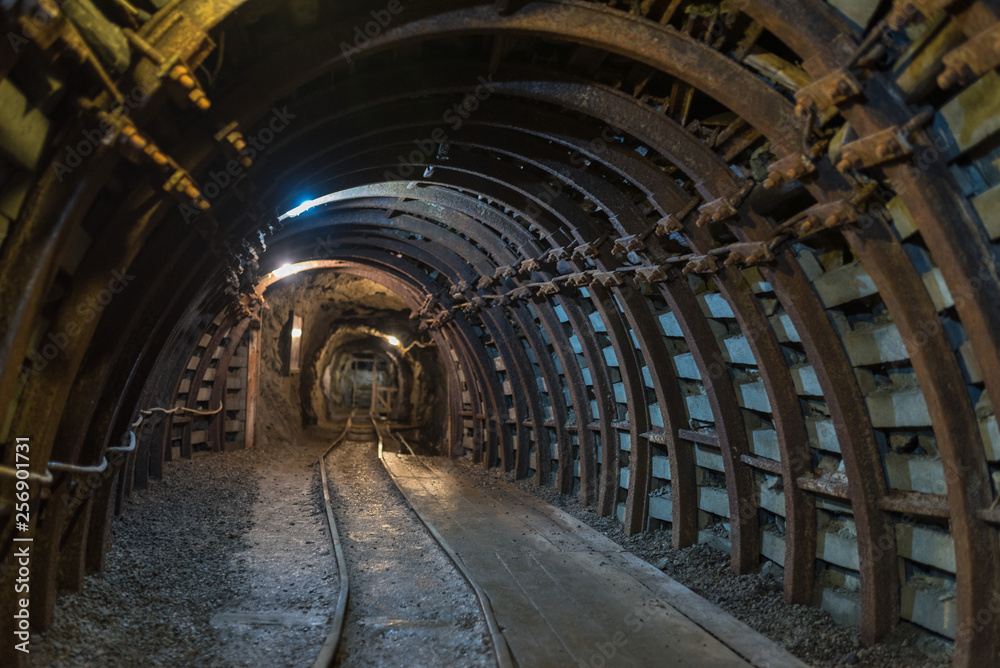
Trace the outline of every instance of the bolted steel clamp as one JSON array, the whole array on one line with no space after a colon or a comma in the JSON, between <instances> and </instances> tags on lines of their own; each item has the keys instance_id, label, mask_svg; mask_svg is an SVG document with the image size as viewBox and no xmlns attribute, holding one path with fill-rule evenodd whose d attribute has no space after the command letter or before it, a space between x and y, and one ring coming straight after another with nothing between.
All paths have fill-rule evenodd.
<instances>
[{"instance_id":1,"label":"bolted steel clamp","mask_svg":"<svg viewBox=\"0 0 1000 668\"><path fill-rule=\"evenodd\" d=\"M813 109L819 112L835 107L860 95L862 90L861 85L857 78L847 69L840 69L815 81L811 84L799 90L795 95L796 101L795 114L800 117L804 117Z\"/></svg>"},{"instance_id":2,"label":"bolted steel clamp","mask_svg":"<svg viewBox=\"0 0 1000 668\"><path fill-rule=\"evenodd\" d=\"M569 259L571 253L566 249L561 247L559 248L550 249L543 257L543 261L553 263Z\"/></svg>"},{"instance_id":3,"label":"bolted steel clamp","mask_svg":"<svg viewBox=\"0 0 1000 668\"><path fill-rule=\"evenodd\" d=\"M708 255L691 258L683 270L683 274L687 275L692 273L701 274L718 273L719 267L714 256Z\"/></svg>"},{"instance_id":4,"label":"bolted steel clamp","mask_svg":"<svg viewBox=\"0 0 1000 668\"><path fill-rule=\"evenodd\" d=\"M229 159L234 159L244 167L249 168L253 163L246 151L247 144L243 136L238 130L238 123L234 121L227 125L214 135L214 139L223 145L223 149Z\"/></svg>"},{"instance_id":5,"label":"bolted steel clamp","mask_svg":"<svg viewBox=\"0 0 1000 668\"><path fill-rule=\"evenodd\" d=\"M515 289L508 293L512 301L524 301L530 299L533 295L531 288L524 286Z\"/></svg>"},{"instance_id":6,"label":"bolted steel clamp","mask_svg":"<svg viewBox=\"0 0 1000 668\"><path fill-rule=\"evenodd\" d=\"M905 27L916 23L919 18L924 17L930 18L953 4L957 0L894 0L893 6L885 19L886 23L894 30L900 30Z\"/></svg>"},{"instance_id":7,"label":"bolted steel clamp","mask_svg":"<svg viewBox=\"0 0 1000 668\"><path fill-rule=\"evenodd\" d=\"M539 261L533 258L529 258L521 262L519 266L519 272L528 275L534 272L540 271L541 265Z\"/></svg>"},{"instance_id":8,"label":"bolted steel clamp","mask_svg":"<svg viewBox=\"0 0 1000 668\"><path fill-rule=\"evenodd\" d=\"M817 204L803 212L803 217L796 227L799 237L824 229L828 229L842 225L857 222L859 218L859 212L853 204L845 200L840 200L832 202Z\"/></svg>"},{"instance_id":9,"label":"bolted steel clamp","mask_svg":"<svg viewBox=\"0 0 1000 668\"><path fill-rule=\"evenodd\" d=\"M764 242L748 242L728 245L729 254L725 261L725 266L730 267L737 265L746 267L773 261L774 259L773 253L768 243Z\"/></svg>"},{"instance_id":10,"label":"bolted steel clamp","mask_svg":"<svg viewBox=\"0 0 1000 668\"><path fill-rule=\"evenodd\" d=\"M612 255L626 254L646 249L645 237L648 235L644 234L623 237L616 239L612 251Z\"/></svg>"},{"instance_id":11,"label":"bolted steel clamp","mask_svg":"<svg viewBox=\"0 0 1000 668\"><path fill-rule=\"evenodd\" d=\"M582 261L598 257L599 253L599 248L607 238L605 235L596 241L582 244L573 250L572 257L575 260Z\"/></svg>"},{"instance_id":12,"label":"bolted steel clamp","mask_svg":"<svg viewBox=\"0 0 1000 668\"><path fill-rule=\"evenodd\" d=\"M516 276L517 272L517 268L512 266L500 266L495 269L493 278L496 280L499 280Z\"/></svg>"},{"instance_id":13,"label":"bolted steel clamp","mask_svg":"<svg viewBox=\"0 0 1000 668\"><path fill-rule=\"evenodd\" d=\"M913 153L912 136L917 130L927 124L933 117L933 110L924 110L904 125L891 127L845 145L841 148L840 157L837 166L838 171L843 172L877 166L893 160L909 157Z\"/></svg>"},{"instance_id":14,"label":"bolted steel clamp","mask_svg":"<svg viewBox=\"0 0 1000 668\"><path fill-rule=\"evenodd\" d=\"M994 69L1000 66L1000 21L989 28L975 36L943 57L945 68L938 77L937 83L944 91L957 84L967 84Z\"/></svg>"},{"instance_id":15,"label":"bolted steel clamp","mask_svg":"<svg viewBox=\"0 0 1000 668\"><path fill-rule=\"evenodd\" d=\"M665 282L668 277L665 266L651 266L649 267L637 267L633 276L633 282L638 285L643 284L652 284Z\"/></svg>"},{"instance_id":16,"label":"bolted steel clamp","mask_svg":"<svg viewBox=\"0 0 1000 668\"><path fill-rule=\"evenodd\" d=\"M593 281L593 272L579 272L581 273L570 274L565 277L567 284L573 287L585 287L590 285Z\"/></svg>"},{"instance_id":17,"label":"bolted steel clamp","mask_svg":"<svg viewBox=\"0 0 1000 668\"><path fill-rule=\"evenodd\" d=\"M805 176L816 172L816 166L810 158L800 153L793 153L772 163L768 168L769 174L763 186L769 189L800 179Z\"/></svg>"},{"instance_id":18,"label":"bolted steel clamp","mask_svg":"<svg viewBox=\"0 0 1000 668\"><path fill-rule=\"evenodd\" d=\"M712 222L719 222L738 216L738 211L729 198L723 197L700 207L699 212L699 216L696 222L698 227L703 227Z\"/></svg>"},{"instance_id":19,"label":"bolted steel clamp","mask_svg":"<svg viewBox=\"0 0 1000 668\"><path fill-rule=\"evenodd\" d=\"M474 297L461 307L463 312L468 315L479 313L485 305L485 301L479 297Z\"/></svg>"},{"instance_id":20,"label":"bolted steel clamp","mask_svg":"<svg viewBox=\"0 0 1000 668\"><path fill-rule=\"evenodd\" d=\"M593 275L593 282L605 288L611 288L623 286L625 282L624 273L619 271L614 271L610 272L595 272Z\"/></svg>"}]
</instances>

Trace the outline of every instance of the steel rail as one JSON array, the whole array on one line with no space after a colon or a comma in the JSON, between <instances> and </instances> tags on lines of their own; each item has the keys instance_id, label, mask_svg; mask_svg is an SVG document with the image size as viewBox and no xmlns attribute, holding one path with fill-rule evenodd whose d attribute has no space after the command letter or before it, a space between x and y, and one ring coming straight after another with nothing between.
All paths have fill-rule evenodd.
<instances>
[{"instance_id":1,"label":"steel rail","mask_svg":"<svg viewBox=\"0 0 1000 668\"><path fill-rule=\"evenodd\" d=\"M441 230L417 220L412 220L407 224L430 239L431 237L446 247L453 243L453 236L443 235ZM492 238L479 237L480 242L485 243L495 261L500 262L503 254L509 252L505 247L497 244L494 248ZM589 324L585 317L577 316L572 304L573 300L567 299L563 303L574 322L576 331L587 331L581 328L581 323L588 323L584 326L589 328ZM596 368L598 377L604 378L603 370L603 363L591 361L592 368ZM303 225L300 229L301 234L307 234L306 229L310 226L310 221L303 221ZM590 342L592 337L582 336L581 341L585 347ZM607 393L602 392L600 396L606 397L613 396L610 392L610 385ZM601 359L598 353L592 353L591 360ZM587 482L586 475L588 471L584 471L582 477L583 483ZM457 254L461 253L462 249L456 247L453 251ZM589 432L589 423L583 427ZM588 455L584 453L584 460L588 460ZM553 332L560 332L557 327ZM582 484L583 487L588 487L588 484ZM377 216L372 220L379 220ZM582 406L588 406L585 402Z\"/></svg>"},{"instance_id":2,"label":"steel rail","mask_svg":"<svg viewBox=\"0 0 1000 668\"><path fill-rule=\"evenodd\" d=\"M733 543L741 548L737 551L741 556L736 563L740 564L739 571L743 572L754 567L757 561L757 550L754 546L757 541L752 539L757 532L748 526L744 532L736 531L735 534L748 536L749 544L737 540ZM729 457L727 469L730 473L728 477L731 486L735 480L741 480L745 488L749 484L748 471L737 457ZM619 198L615 198L603 184L592 179L588 187L569 182L578 189L591 194L604 192L605 196L618 200L618 206L607 206L603 207L616 212L625 206ZM749 498L749 491L744 489L742 494L731 492L730 497L733 508L732 514L747 523L756 521L756 513L748 513L739 505L737 499L742 498ZM571 226L577 238L583 241L592 239L598 233L594 230L586 231L591 225L585 225L586 221L578 221L580 224ZM637 516L629 515L633 532L641 529L645 523L644 513L641 509ZM604 311L601 316L606 322L612 319L611 313L618 313L618 308L610 302L604 302ZM641 452L641 446L640 435L646 431L641 422L633 420L637 423L631 441L638 444ZM711 387L712 377L707 373L707 365L701 364L706 370L704 374L709 396L713 400L720 395ZM728 409L720 415L733 416L729 419L739 419L739 412L733 408L737 404L733 395ZM611 484L611 478L616 476L614 467L605 466L606 478L602 489L609 489ZM626 352L627 348L623 344L615 350L620 360L627 360ZM693 341L695 346L708 344L703 337L689 337L689 341ZM641 477L643 460L641 456L637 468L639 475L630 478L630 482ZM633 298L629 295L622 295L620 291L615 291L632 306L635 306ZM639 387L626 384L626 392L631 391L633 395L639 391ZM743 470L743 476L739 478L734 477L732 472L735 467ZM730 430L733 434L743 434L743 428L742 424ZM613 462L615 453L605 449L607 457L605 461ZM623 331L619 331L617 338L620 342L629 340ZM635 226L628 230L622 229L624 233L634 233L640 231ZM453 163L438 169L454 169ZM633 314L642 313L633 308L627 310ZM638 370L633 370L630 377L635 378ZM634 405L639 405L634 399L628 403ZM695 309L690 312L700 314L700 310ZM714 406L718 416L720 407ZM458 138L457 144L463 143L462 138ZM648 349L650 344L646 343L643 347ZM572 211L564 215L573 216ZM632 496L634 501L640 496ZM568 178L565 172L561 176ZM504 149L496 149L502 153ZM645 499L645 493L640 498ZM738 455L743 451L737 450ZM617 214L614 219L619 220ZM726 424L723 418L722 425ZM719 357L718 352L714 357ZM728 390L731 395L733 390Z\"/></svg>"},{"instance_id":3,"label":"steel rail","mask_svg":"<svg viewBox=\"0 0 1000 668\"><path fill-rule=\"evenodd\" d=\"M474 592L484 616L490 635L494 655L498 668L515 668L516 664L511 654L509 647L497 621L488 595L476 581L460 557L448 544L434 526L423 517L405 490L396 484L388 469L382 456L383 438L377 422L373 416L372 421L378 439L379 459L393 483L416 516L452 562ZM387 425L387 432L405 444L413 455L412 449L400 436L393 434Z\"/></svg>"},{"instance_id":4,"label":"steel rail","mask_svg":"<svg viewBox=\"0 0 1000 668\"><path fill-rule=\"evenodd\" d=\"M324 453L319 458L319 464L325 512L336 559L339 574L338 595L337 602L334 609L329 631L311 668L327 668L333 665L346 621L349 593L349 578L347 564L333 511L329 487L326 458L346 437L351 428L354 417L353 411L345 424L345 428Z\"/></svg>"}]
</instances>

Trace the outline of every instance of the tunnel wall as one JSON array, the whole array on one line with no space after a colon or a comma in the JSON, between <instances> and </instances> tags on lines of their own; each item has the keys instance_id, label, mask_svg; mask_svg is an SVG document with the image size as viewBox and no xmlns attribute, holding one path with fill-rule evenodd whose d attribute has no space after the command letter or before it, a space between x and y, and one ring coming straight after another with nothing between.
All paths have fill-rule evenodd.
<instances>
[{"instance_id":1,"label":"tunnel wall","mask_svg":"<svg viewBox=\"0 0 1000 668\"><path fill-rule=\"evenodd\" d=\"M126 432L136 411L169 397L194 346L216 315L248 324L259 307L254 285L286 261L312 261L378 282L399 295L443 354L449 394L447 425L450 448L571 495L620 520L628 534L669 527L675 548L707 541L729 550L735 573L767 568L782 576L787 601L822 606L874 643L903 618L956 641L957 666L997 662L1000 614L1000 437L991 398L1000 392L1000 283L997 276L996 62L989 45L997 29L998 7L989 1L871 3L802 1L446 3L392 10L364 4L181 1L136 27L148 45L181 58L202 80L194 90L156 72L155 59L135 39L126 59L87 55L102 35L82 35L58 13L32 31L33 2L18 3L3 16L19 48L4 55L0 284L5 458L15 435L31 434L39 474L48 460L92 465ZM82 525L59 506L80 484L60 475L48 500L35 499L40 537L38 620L51 616L62 535L78 535L74 572L81 571L88 529L104 536L99 518ZM127 463L86 501L96 519L133 476ZM280 218L303 198L330 197L297 217ZM14 523L5 505L5 549Z\"/></svg>"}]
</instances>

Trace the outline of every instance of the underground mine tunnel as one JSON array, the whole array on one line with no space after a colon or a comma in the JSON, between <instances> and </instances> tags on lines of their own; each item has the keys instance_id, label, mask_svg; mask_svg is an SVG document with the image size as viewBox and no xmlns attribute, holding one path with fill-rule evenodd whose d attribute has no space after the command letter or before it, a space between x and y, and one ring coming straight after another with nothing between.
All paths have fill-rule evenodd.
<instances>
[{"instance_id":1,"label":"underground mine tunnel","mask_svg":"<svg viewBox=\"0 0 1000 668\"><path fill-rule=\"evenodd\" d=\"M1000 3L996 0L287 0L6 0L0 4L0 595L2 666L454 665L459 666L1000 666L1000 431L991 398L1000 392L1000 81Z\"/></svg>"}]
</instances>

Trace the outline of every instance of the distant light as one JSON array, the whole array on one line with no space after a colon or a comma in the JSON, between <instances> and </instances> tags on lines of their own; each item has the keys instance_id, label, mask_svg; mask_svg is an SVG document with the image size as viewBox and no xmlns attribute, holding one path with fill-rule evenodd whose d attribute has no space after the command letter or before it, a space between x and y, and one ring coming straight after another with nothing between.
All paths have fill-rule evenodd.
<instances>
[{"instance_id":1,"label":"distant light","mask_svg":"<svg viewBox=\"0 0 1000 668\"><path fill-rule=\"evenodd\" d=\"M279 217L279 221L289 218L293 218L298 216L317 206L331 201L333 197L332 195L326 195L315 199L305 201L297 207L287 212Z\"/></svg>"},{"instance_id":2,"label":"distant light","mask_svg":"<svg viewBox=\"0 0 1000 668\"><path fill-rule=\"evenodd\" d=\"M392 336L388 336L387 339L388 343L393 346L397 346L401 343L400 342L396 337Z\"/></svg>"},{"instance_id":3,"label":"distant light","mask_svg":"<svg viewBox=\"0 0 1000 668\"><path fill-rule=\"evenodd\" d=\"M299 328L293 328L291 331L291 337L293 338L297 338L301 336L302 332L303 331Z\"/></svg>"},{"instance_id":4,"label":"distant light","mask_svg":"<svg viewBox=\"0 0 1000 668\"><path fill-rule=\"evenodd\" d=\"M289 264L286 264L275 270L271 273L277 278L280 279L292 274L295 271L293 265Z\"/></svg>"}]
</instances>

